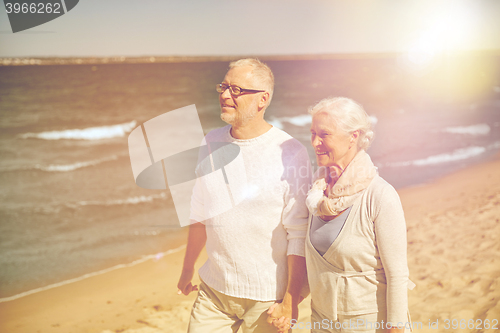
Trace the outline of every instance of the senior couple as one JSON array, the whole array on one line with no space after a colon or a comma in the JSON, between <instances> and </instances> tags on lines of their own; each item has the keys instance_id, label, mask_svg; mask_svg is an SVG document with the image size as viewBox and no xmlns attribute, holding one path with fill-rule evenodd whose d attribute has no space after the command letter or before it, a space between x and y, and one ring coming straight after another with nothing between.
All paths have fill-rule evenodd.
<instances>
[{"instance_id":1,"label":"senior couple","mask_svg":"<svg viewBox=\"0 0 500 333\"><path fill-rule=\"evenodd\" d=\"M312 116L311 141L319 167L311 181L311 168L306 148L291 136L266 122L263 116L273 96L274 77L268 66L255 59L243 59L232 63L222 83L217 85L222 119L230 125L211 131L205 138L205 142L229 142L239 146L244 165L241 179L245 179L245 199L228 211L211 218L206 218L212 202L227 192L227 188L215 188L198 179L193 190L188 241L182 273L178 283L179 294L198 292L191 314L188 333L263 332L288 332L298 320L298 305L310 290L312 314L307 326L313 332L403 332L407 317L407 301L408 273L406 253L406 227L401 203L394 188L378 176L377 169L365 151L373 138L368 116L360 105L348 98L327 98L308 110ZM198 272L202 281L199 286L192 284L195 261L205 246L209 258Z\"/></svg>"}]
</instances>

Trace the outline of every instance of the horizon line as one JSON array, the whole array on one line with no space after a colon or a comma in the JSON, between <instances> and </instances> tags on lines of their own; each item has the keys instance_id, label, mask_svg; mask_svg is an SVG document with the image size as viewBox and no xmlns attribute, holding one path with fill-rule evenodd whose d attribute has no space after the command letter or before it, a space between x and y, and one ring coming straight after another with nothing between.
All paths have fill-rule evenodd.
<instances>
[{"instance_id":1,"label":"horizon line","mask_svg":"<svg viewBox=\"0 0 500 333\"><path fill-rule=\"evenodd\" d=\"M363 53L334 53L312 54L286 54L264 55L168 55L118 56L41 56L19 57L0 57L0 66L46 65L78 65L82 64L91 65L113 64L126 63L172 63L195 62L223 62L232 61L245 58L257 58L263 61L282 61L305 60L357 59L384 58L398 57L407 54L407 52L379 52L371 53L365 52ZM481 49L477 50L463 50L446 52L437 56L489 55L494 56L500 55L500 49Z\"/></svg>"}]
</instances>

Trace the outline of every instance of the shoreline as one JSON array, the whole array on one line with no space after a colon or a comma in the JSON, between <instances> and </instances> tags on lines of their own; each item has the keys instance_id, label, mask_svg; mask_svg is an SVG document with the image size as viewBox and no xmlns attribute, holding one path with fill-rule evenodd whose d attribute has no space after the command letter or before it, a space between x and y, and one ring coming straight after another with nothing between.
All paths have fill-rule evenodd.
<instances>
[{"instance_id":1,"label":"shoreline","mask_svg":"<svg viewBox=\"0 0 500 333\"><path fill-rule=\"evenodd\" d=\"M118 265L104 273L88 276L82 279L20 297L16 299L0 303L0 331L5 332L102 332L110 326L119 331L131 327L143 325L140 318L144 316L144 308L172 310L169 304L176 304L183 301L177 293L177 269L171 274L171 266L180 267L184 254L185 244L163 256L158 258L150 256L143 258L142 262L135 262L128 265ZM197 270L206 258L202 252ZM196 294L192 293L188 302L190 307ZM174 286L174 288L165 288L165 286Z\"/></svg>"},{"instance_id":2,"label":"shoreline","mask_svg":"<svg viewBox=\"0 0 500 333\"><path fill-rule=\"evenodd\" d=\"M85 274L81 276L74 278L51 284L41 287L33 289L10 296L0 298L0 303L6 302L18 299L29 295L48 290L69 284L83 280L91 277L100 275L119 269L134 266L150 260L157 260L163 257L181 251L187 246L185 244L178 247L162 252L155 254L145 255L141 258L125 264L121 264L115 265L111 267L97 271Z\"/></svg>"},{"instance_id":3,"label":"shoreline","mask_svg":"<svg viewBox=\"0 0 500 333\"><path fill-rule=\"evenodd\" d=\"M421 332L449 332L444 325L444 320L490 320L500 318L500 191L500 154L493 159L465 168L431 182L398 189L404 208L408 232L408 258L411 280L418 285L413 291L409 291L409 305L413 322L422 322ZM196 294L192 293L188 296L178 295L176 286L185 250L183 246L168 251L160 259L152 255L134 264L119 265L105 272L10 300L0 302L0 330L13 333L35 332L46 333L66 332L127 333L185 332L191 306ZM307 322L310 312L309 301L301 302L299 321ZM207 255L203 252L196 266L196 270L204 263ZM439 321L438 329L431 329L427 323ZM294 332L308 332L308 330L294 330ZM195 283L200 282L196 275Z\"/></svg>"}]
</instances>

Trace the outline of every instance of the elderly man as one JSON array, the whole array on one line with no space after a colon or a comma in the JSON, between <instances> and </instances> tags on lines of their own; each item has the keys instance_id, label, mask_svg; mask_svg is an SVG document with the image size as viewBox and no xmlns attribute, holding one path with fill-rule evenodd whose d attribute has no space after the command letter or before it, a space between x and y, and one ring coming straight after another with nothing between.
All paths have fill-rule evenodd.
<instances>
[{"instance_id":1,"label":"elderly man","mask_svg":"<svg viewBox=\"0 0 500 333\"><path fill-rule=\"evenodd\" d=\"M227 188L216 188L204 186L202 181L197 181L192 195L189 236L182 273L178 285L178 293L187 295L192 291L198 290L198 296L193 306L188 332L192 333L245 332L277 332L270 322L283 327L283 319L296 318L301 289L305 280L304 242L308 216L305 200L311 179L310 163L305 147L286 133L264 121L264 113L271 100L274 86L274 77L268 66L255 59L243 59L232 63L222 83L217 85L222 119L230 125L211 131L205 138L205 142L229 142L239 146L244 165L241 171L246 181L244 188L244 200L228 211L211 218L206 217L207 207ZM199 288L191 283L194 273L194 264L205 244L209 260L198 270L202 282Z\"/></svg>"}]
</instances>

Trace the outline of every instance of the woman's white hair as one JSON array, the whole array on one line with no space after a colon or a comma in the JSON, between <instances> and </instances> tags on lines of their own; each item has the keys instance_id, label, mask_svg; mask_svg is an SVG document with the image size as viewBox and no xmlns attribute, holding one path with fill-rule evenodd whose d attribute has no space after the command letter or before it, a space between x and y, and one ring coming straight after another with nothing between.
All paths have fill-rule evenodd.
<instances>
[{"instance_id":1,"label":"woman's white hair","mask_svg":"<svg viewBox=\"0 0 500 333\"><path fill-rule=\"evenodd\" d=\"M243 67L248 66L252 67L252 73L257 82L263 85L262 87L252 87L252 88L265 90L269 93L268 106L272 98L274 89L274 76L269 66L257 59L250 58L240 59L241 60L234 61L229 64L229 69L237 67ZM247 87L241 87L244 88L249 88Z\"/></svg>"},{"instance_id":2,"label":"woman's white hair","mask_svg":"<svg viewBox=\"0 0 500 333\"><path fill-rule=\"evenodd\" d=\"M371 121L368 115L360 104L351 99L344 97L330 97L322 100L315 105L309 108L308 112L313 116L318 113L325 112L329 114L333 117L338 128L348 134L359 131L358 143L357 145L359 149L367 150L373 140L374 133L371 129Z\"/></svg>"}]
</instances>

